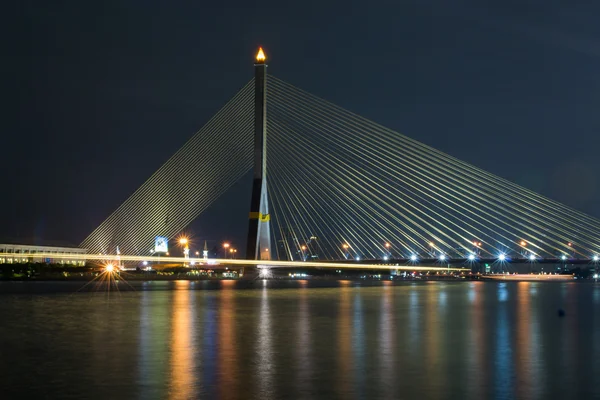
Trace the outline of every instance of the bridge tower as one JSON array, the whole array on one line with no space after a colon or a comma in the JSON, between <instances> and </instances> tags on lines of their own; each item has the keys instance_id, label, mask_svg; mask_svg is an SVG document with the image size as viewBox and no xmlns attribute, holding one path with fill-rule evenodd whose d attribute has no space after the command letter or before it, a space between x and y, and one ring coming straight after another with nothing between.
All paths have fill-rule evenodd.
<instances>
[{"instance_id":1,"label":"bridge tower","mask_svg":"<svg viewBox=\"0 0 600 400\"><path fill-rule=\"evenodd\" d=\"M270 219L268 208L268 199L266 174L267 164L266 160L267 140L267 115L266 111L267 103L267 72L266 58L262 48L259 48L254 65L255 73L255 118L254 141L254 158L253 181L249 219L248 237L247 242L246 258L253 260L271 260Z\"/></svg>"}]
</instances>

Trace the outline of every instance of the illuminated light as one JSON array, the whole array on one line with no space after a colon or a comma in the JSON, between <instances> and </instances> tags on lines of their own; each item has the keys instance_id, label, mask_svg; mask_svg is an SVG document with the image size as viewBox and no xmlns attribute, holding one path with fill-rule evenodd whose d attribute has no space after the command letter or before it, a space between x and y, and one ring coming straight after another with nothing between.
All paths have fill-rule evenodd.
<instances>
[{"instance_id":1,"label":"illuminated light","mask_svg":"<svg viewBox=\"0 0 600 400\"><path fill-rule=\"evenodd\" d=\"M256 61L261 63L265 61L266 59L266 57L264 52L262 48L263 47L259 47L259 49L256 56Z\"/></svg>"},{"instance_id":2,"label":"illuminated light","mask_svg":"<svg viewBox=\"0 0 600 400\"><path fill-rule=\"evenodd\" d=\"M566 259L567 261L567 256L566 255L562 255L561 258L561 260L565 261Z\"/></svg>"},{"instance_id":3,"label":"illuminated light","mask_svg":"<svg viewBox=\"0 0 600 400\"><path fill-rule=\"evenodd\" d=\"M270 268L264 267L258 267L259 273L259 277L263 279L268 279L273 277L273 274Z\"/></svg>"},{"instance_id":4,"label":"illuminated light","mask_svg":"<svg viewBox=\"0 0 600 400\"><path fill-rule=\"evenodd\" d=\"M470 261L474 261L476 257L475 256L474 254L470 254L468 257L468 258Z\"/></svg>"},{"instance_id":5,"label":"illuminated light","mask_svg":"<svg viewBox=\"0 0 600 400\"><path fill-rule=\"evenodd\" d=\"M383 260L387 261L388 260L388 256L384 256L383 259Z\"/></svg>"},{"instance_id":6,"label":"illuminated light","mask_svg":"<svg viewBox=\"0 0 600 400\"><path fill-rule=\"evenodd\" d=\"M417 256L413 254L413 255L410 256L410 260L414 262L415 261L417 261Z\"/></svg>"},{"instance_id":7,"label":"illuminated light","mask_svg":"<svg viewBox=\"0 0 600 400\"><path fill-rule=\"evenodd\" d=\"M501 253L498 257L498 259L501 261L505 261L506 259L506 255L502 253L502 255Z\"/></svg>"},{"instance_id":8,"label":"illuminated light","mask_svg":"<svg viewBox=\"0 0 600 400\"><path fill-rule=\"evenodd\" d=\"M385 247L388 248L392 245L389 243L385 243Z\"/></svg>"},{"instance_id":9,"label":"illuminated light","mask_svg":"<svg viewBox=\"0 0 600 400\"><path fill-rule=\"evenodd\" d=\"M356 262L357 261L360 261L360 257L356 256L358 257L355 257Z\"/></svg>"},{"instance_id":10,"label":"illuminated light","mask_svg":"<svg viewBox=\"0 0 600 400\"><path fill-rule=\"evenodd\" d=\"M113 272L114 270L114 266L113 264L109 264L105 266L106 273L107 272Z\"/></svg>"},{"instance_id":11,"label":"illuminated light","mask_svg":"<svg viewBox=\"0 0 600 400\"><path fill-rule=\"evenodd\" d=\"M180 240L179 238L179 242L181 245L185 245L188 244L188 239L184 237L183 236Z\"/></svg>"},{"instance_id":12,"label":"illuminated light","mask_svg":"<svg viewBox=\"0 0 600 400\"><path fill-rule=\"evenodd\" d=\"M444 260L446 259L446 256L443 254L442 253L439 257L439 259L443 261Z\"/></svg>"},{"instance_id":13,"label":"illuminated light","mask_svg":"<svg viewBox=\"0 0 600 400\"><path fill-rule=\"evenodd\" d=\"M568 242L568 246L571 247L572 247L573 243L572 245L572 242Z\"/></svg>"},{"instance_id":14,"label":"illuminated light","mask_svg":"<svg viewBox=\"0 0 600 400\"><path fill-rule=\"evenodd\" d=\"M143 264L145 266L149 265L148 264L148 262L147 261L143 261L142 265Z\"/></svg>"},{"instance_id":15,"label":"illuminated light","mask_svg":"<svg viewBox=\"0 0 600 400\"><path fill-rule=\"evenodd\" d=\"M535 261L536 260L536 256L533 254L532 253L529 257L529 258L531 261Z\"/></svg>"},{"instance_id":16,"label":"illuminated light","mask_svg":"<svg viewBox=\"0 0 600 400\"><path fill-rule=\"evenodd\" d=\"M347 244L342 244L342 248L347 249L349 248L349 245Z\"/></svg>"},{"instance_id":17,"label":"illuminated light","mask_svg":"<svg viewBox=\"0 0 600 400\"><path fill-rule=\"evenodd\" d=\"M301 250L305 250L308 248L304 245L302 245L301 248Z\"/></svg>"},{"instance_id":18,"label":"illuminated light","mask_svg":"<svg viewBox=\"0 0 600 400\"><path fill-rule=\"evenodd\" d=\"M223 246L224 248L228 248L230 247L230 243L226 242L224 244L223 242Z\"/></svg>"},{"instance_id":19,"label":"illuminated light","mask_svg":"<svg viewBox=\"0 0 600 400\"><path fill-rule=\"evenodd\" d=\"M436 246L435 245L433 242L429 242L429 246L432 247Z\"/></svg>"},{"instance_id":20,"label":"illuminated light","mask_svg":"<svg viewBox=\"0 0 600 400\"><path fill-rule=\"evenodd\" d=\"M524 247L527 246L527 242L523 240L520 242L520 245Z\"/></svg>"},{"instance_id":21,"label":"illuminated light","mask_svg":"<svg viewBox=\"0 0 600 400\"><path fill-rule=\"evenodd\" d=\"M600 259L600 257L598 255L594 255L592 259L594 260L592 261L599 261Z\"/></svg>"},{"instance_id":22,"label":"illuminated light","mask_svg":"<svg viewBox=\"0 0 600 400\"><path fill-rule=\"evenodd\" d=\"M594 274L593 277L594 279L598 279L599 275L598 274Z\"/></svg>"}]
</instances>

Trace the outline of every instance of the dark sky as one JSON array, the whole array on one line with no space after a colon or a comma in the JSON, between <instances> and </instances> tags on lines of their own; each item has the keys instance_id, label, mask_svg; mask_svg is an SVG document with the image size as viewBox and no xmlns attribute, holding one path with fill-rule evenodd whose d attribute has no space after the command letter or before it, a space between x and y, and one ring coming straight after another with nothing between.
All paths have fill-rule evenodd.
<instances>
[{"instance_id":1,"label":"dark sky","mask_svg":"<svg viewBox=\"0 0 600 400\"><path fill-rule=\"evenodd\" d=\"M600 2L506 0L488 3L475 0L357 1L254 2L151 1L104 0L99 2L24 0L1 6L0 27L3 39L1 145L2 178L0 240L30 242L48 240L77 244L138 187L252 77L252 58L258 45L263 45L268 54L270 72L297 86L484 169L599 217L600 191L596 172L600 170ZM231 220L227 215L245 217L249 205L230 193L211 213L220 223L208 222L191 233L203 238L243 240L246 221ZM241 183L238 192L250 188Z\"/></svg>"}]
</instances>

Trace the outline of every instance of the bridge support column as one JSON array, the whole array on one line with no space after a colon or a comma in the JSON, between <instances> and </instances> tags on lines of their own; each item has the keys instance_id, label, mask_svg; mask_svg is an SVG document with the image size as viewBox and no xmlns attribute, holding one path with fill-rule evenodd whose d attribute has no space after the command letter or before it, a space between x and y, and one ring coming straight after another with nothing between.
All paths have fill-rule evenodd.
<instances>
[{"instance_id":1,"label":"bridge support column","mask_svg":"<svg viewBox=\"0 0 600 400\"><path fill-rule=\"evenodd\" d=\"M254 162L253 183L249 219L246 259L257 260L271 260L270 219L268 205L268 199L266 173L267 166L266 159L267 132L266 128L267 78L265 56L261 47L256 57L255 70L255 119L254 142Z\"/></svg>"}]
</instances>

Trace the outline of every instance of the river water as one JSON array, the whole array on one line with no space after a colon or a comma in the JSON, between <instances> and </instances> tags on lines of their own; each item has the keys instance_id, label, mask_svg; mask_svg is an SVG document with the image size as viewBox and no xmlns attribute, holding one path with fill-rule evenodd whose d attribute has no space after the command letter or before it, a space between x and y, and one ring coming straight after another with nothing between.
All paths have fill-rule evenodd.
<instances>
[{"instance_id":1,"label":"river water","mask_svg":"<svg viewBox=\"0 0 600 400\"><path fill-rule=\"evenodd\" d=\"M77 291L82 283L0 283L0 398L145 399L587 399L600 398L600 286L592 283L460 282L379 283L373 287L346 281L329 283L330 287L315 287L310 281L285 283L220 281L211 283L180 281L141 283L131 291ZM559 317L557 310L563 309L566 315Z\"/></svg>"}]
</instances>

